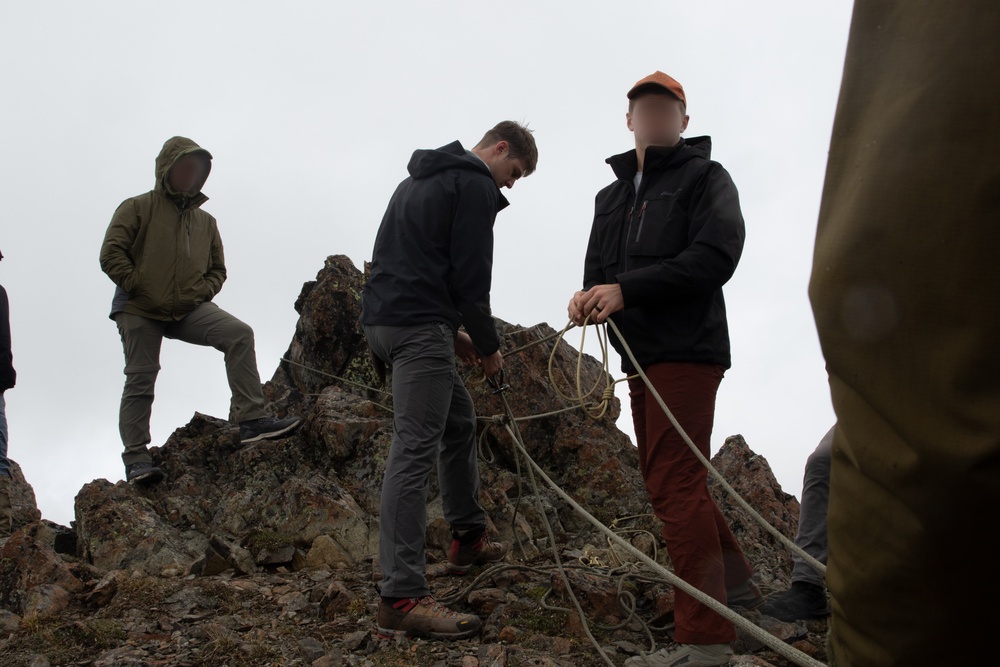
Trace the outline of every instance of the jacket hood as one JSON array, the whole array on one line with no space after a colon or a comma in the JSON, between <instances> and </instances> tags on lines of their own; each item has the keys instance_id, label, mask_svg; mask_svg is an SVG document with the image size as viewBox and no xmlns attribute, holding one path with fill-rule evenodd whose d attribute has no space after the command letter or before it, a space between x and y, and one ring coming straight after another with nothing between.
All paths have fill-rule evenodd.
<instances>
[{"instance_id":1,"label":"jacket hood","mask_svg":"<svg viewBox=\"0 0 1000 667\"><path fill-rule=\"evenodd\" d=\"M670 167L674 167L696 158L711 159L711 138L707 136L682 138L678 144L672 147L648 146L645 155L644 173L659 171ZM636 149L610 157L605 161L611 166L617 178L631 180L638 171L638 162Z\"/></svg>"},{"instance_id":2,"label":"jacket hood","mask_svg":"<svg viewBox=\"0 0 1000 667\"><path fill-rule=\"evenodd\" d=\"M492 179L493 177L488 167L478 156L469 153L460 142L456 141L437 149L423 149L414 151L407 166L408 171L413 178L418 179L426 178L436 173L449 169L468 169L481 172Z\"/></svg>"},{"instance_id":3,"label":"jacket hood","mask_svg":"<svg viewBox=\"0 0 1000 667\"><path fill-rule=\"evenodd\" d=\"M156 182L154 190L158 193L168 197L172 195L176 196L180 194L171 191L167 182L167 175L177 160L186 155L197 152L202 152L211 160L212 156L208 151L189 138L179 136L175 136L166 141L155 161L155 172ZM204 184L204 180L198 186L198 194L191 196L192 200L203 198L207 200L200 192ZM211 161L209 167L209 174L211 170ZM208 172L205 177L207 181Z\"/></svg>"}]
</instances>

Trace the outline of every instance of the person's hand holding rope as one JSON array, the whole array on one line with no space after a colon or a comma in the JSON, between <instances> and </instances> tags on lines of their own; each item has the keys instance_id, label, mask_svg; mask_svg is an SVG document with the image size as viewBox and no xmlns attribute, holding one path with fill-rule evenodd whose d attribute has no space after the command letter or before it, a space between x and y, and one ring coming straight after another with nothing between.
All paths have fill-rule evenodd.
<instances>
[{"instance_id":1,"label":"person's hand holding rope","mask_svg":"<svg viewBox=\"0 0 1000 667\"><path fill-rule=\"evenodd\" d=\"M624 302L620 285L616 284L593 285L589 290L576 292L568 305L568 313L569 319L579 326L583 327L589 316L591 322L597 324L604 323L610 315L624 309Z\"/></svg>"},{"instance_id":2,"label":"person's hand holding rope","mask_svg":"<svg viewBox=\"0 0 1000 667\"><path fill-rule=\"evenodd\" d=\"M457 357L467 364L481 367L486 379L494 378L502 371L504 364L503 357L499 349L490 355L480 356L476 349L469 335L463 331L458 331L455 343L455 352Z\"/></svg>"},{"instance_id":3,"label":"person's hand holding rope","mask_svg":"<svg viewBox=\"0 0 1000 667\"><path fill-rule=\"evenodd\" d=\"M465 331L458 331L455 341L455 353L458 358L464 362L471 365L479 365L479 357L470 336Z\"/></svg>"}]
</instances>

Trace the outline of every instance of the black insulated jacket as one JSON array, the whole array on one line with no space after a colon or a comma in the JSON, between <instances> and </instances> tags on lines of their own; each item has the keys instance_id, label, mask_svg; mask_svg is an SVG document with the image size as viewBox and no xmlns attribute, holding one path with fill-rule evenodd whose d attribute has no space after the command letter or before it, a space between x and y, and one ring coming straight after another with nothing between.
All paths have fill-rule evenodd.
<instances>
[{"instance_id":1,"label":"black insulated jacket","mask_svg":"<svg viewBox=\"0 0 1000 667\"><path fill-rule=\"evenodd\" d=\"M496 214L508 204L485 163L456 141L439 149L414 151L408 165L409 177L401 182L391 198L376 236L369 278L363 290L361 323L367 325L406 326L437 322L448 323L455 331L463 324L480 355L487 356L499 349L499 340L490 306L493 248L493 230Z\"/></svg>"},{"instance_id":2,"label":"black insulated jacket","mask_svg":"<svg viewBox=\"0 0 1000 667\"><path fill-rule=\"evenodd\" d=\"M620 284L626 308L612 316L642 367L659 362L690 362L716 364L728 369L731 364L730 342L722 286L732 277L742 253L745 229L736 187L727 171L711 158L711 138L697 137L683 140L673 148L651 147L646 150L644 173L637 193L633 184L638 167L635 149L607 159L618 179L597 194L594 220L585 261L584 290L597 284ZM612 343L623 358L623 371L635 372L618 338L611 334Z\"/></svg>"}]
</instances>

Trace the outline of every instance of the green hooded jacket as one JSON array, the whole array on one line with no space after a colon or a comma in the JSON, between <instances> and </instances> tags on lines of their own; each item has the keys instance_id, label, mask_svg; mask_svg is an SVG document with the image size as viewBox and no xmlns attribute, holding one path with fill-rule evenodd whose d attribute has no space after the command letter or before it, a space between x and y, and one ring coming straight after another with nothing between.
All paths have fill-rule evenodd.
<instances>
[{"instance_id":1,"label":"green hooded jacket","mask_svg":"<svg viewBox=\"0 0 1000 667\"><path fill-rule=\"evenodd\" d=\"M155 163L156 184L152 191L126 200L117 208L105 235L100 255L100 267L118 287L113 301L111 318L120 311L162 321L179 320L202 303L210 300L219 292L226 277L223 247L215 218L200 208L208 198L201 192L202 182L194 195L174 193L170 189L167 177L176 160L191 153L202 152L211 160L211 154L191 140L183 137L174 137L166 141Z\"/></svg>"}]
</instances>

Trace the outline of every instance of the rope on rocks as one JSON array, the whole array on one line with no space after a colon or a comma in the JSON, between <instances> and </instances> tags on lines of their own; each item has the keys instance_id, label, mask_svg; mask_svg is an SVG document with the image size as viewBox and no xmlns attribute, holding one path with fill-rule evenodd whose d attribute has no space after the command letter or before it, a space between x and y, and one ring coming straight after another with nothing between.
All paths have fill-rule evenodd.
<instances>
[{"instance_id":1,"label":"rope on rocks","mask_svg":"<svg viewBox=\"0 0 1000 667\"><path fill-rule=\"evenodd\" d=\"M581 385L581 375L588 318L582 327L581 340L577 355L575 382L576 394L572 395L561 390L558 385L553 367L558 345L568 331L576 325L571 321L557 334L548 336L533 343L540 343L554 338L558 339L549 355L548 370L549 378L553 388L560 397L576 404L564 409L520 418L508 417L519 422L543 417L577 408L583 408L588 415L598 420L605 415L614 396L614 386L620 382L640 377L679 434L705 468L722 486L725 491L762 527L790 551L796 554L822 575L826 573L826 566L799 547L791 540L776 529L740 496L696 446L680 425L642 369L620 331L612 320L607 320L615 334L622 343L623 347L638 374L613 381L611 379L607 332L603 324L596 324L602 357L601 361L605 382L600 403L587 405L587 401L598 389L600 378L586 392ZM511 352L528 348L530 344ZM487 422L495 418L486 417Z\"/></svg>"},{"instance_id":2,"label":"rope on rocks","mask_svg":"<svg viewBox=\"0 0 1000 667\"><path fill-rule=\"evenodd\" d=\"M504 427L513 438L520 498L521 468L519 458L524 457L537 508L549 537L555 563L587 636L607 664L615 665L594 637L582 608L573 591L557 548L553 531L543 507L534 473L538 473L547 484L580 515L607 536L609 545L616 544L658 574L668 583L684 591L734 624L762 643L801 667L826 667L825 665L761 629L724 605L689 584L640 551L590 514L555 483L528 454L517 426L518 422L545 417L581 408L592 418L599 419L605 415L614 396L614 385L629 378L610 381L607 333L600 324L598 336L601 348L605 383L600 402L589 406L585 403L596 391L601 379L585 392L582 384L582 362L587 322L584 322L575 375L575 397L558 388L553 368L555 353L566 332L575 325L571 321L561 331L510 351L508 356L553 339L558 338L549 357L548 372L551 384L560 397L576 404L565 408L520 418L514 417L503 391L499 394L507 414L478 418ZM800 556L818 572L825 573L826 567L774 528L746 502L703 455L678 422L638 363L630 347L613 321L607 320L640 377L671 423L698 459L734 500L783 545ZM388 394L384 391L306 366L285 357L283 361L367 390ZM629 617L621 624L609 629L622 627L636 617L634 595L628 607L623 604L631 594L623 597L624 576L619 585L619 604ZM643 622L643 628L655 649L649 626ZM571 611L549 605L545 602L548 592L542 599L543 607ZM481 453L485 442L485 430L479 441ZM524 555L524 549L515 529L514 534ZM467 591L479 582L478 577ZM377 404L388 410L388 406Z\"/></svg>"},{"instance_id":3,"label":"rope on rocks","mask_svg":"<svg viewBox=\"0 0 1000 667\"><path fill-rule=\"evenodd\" d=\"M649 391L666 415L671 423L691 450L711 475L719 482L729 495L767 531L788 549L801 557L818 572L825 574L827 568L814 557L806 552L775 528L745 501L701 452L681 426L638 363L631 349L618 328L612 320L607 321L623 346L628 357Z\"/></svg>"},{"instance_id":4,"label":"rope on rocks","mask_svg":"<svg viewBox=\"0 0 1000 667\"><path fill-rule=\"evenodd\" d=\"M560 397L575 404L561 409L520 417L508 415L490 417L480 416L480 421L491 422L502 416L517 422L539 419L582 408L591 417L597 419L604 416L614 396L614 384L636 377L641 377L651 393L672 424L698 459L736 502L760 525L790 551L796 554L819 573L826 574L826 566L799 547L775 528L741 497L700 451L680 425L638 363L630 347L613 321L607 320L620 341L634 367L638 370L637 376L632 376L614 381L610 381L607 335L603 325L596 325L599 329L598 339L601 345L603 374L606 379L600 403L587 405L587 401L600 384L600 379L585 393L581 385L581 373L587 321L582 328L581 343L577 353L576 376L576 395L571 395L559 389L553 367L558 344L569 330L575 326L571 321L560 331L514 349L507 356L520 352L553 339L558 339L549 355L548 370L550 382ZM390 396L389 392L344 378L283 357L281 360L309 371L367 390ZM480 452L489 463L495 459L488 450L488 443L480 437ZM375 405L390 413L392 408L373 400ZM526 328L512 333L523 333L534 329Z\"/></svg>"},{"instance_id":5,"label":"rope on rocks","mask_svg":"<svg viewBox=\"0 0 1000 667\"><path fill-rule=\"evenodd\" d=\"M561 563L551 527L544 512L534 474L538 474L549 486L581 516L619 546L627 551L673 586L682 590L745 631L751 636L801 667L827 667L824 663L818 661L760 628L729 608L677 576L626 541L594 517L556 484L528 454L515 422L511 420L504 425L513 440L516 449L528 464L529 478L541 515L547 519L543 522L548 533L556 563L568 592L580 617L586 633L601 655L610 664L614 665L591 633L585 616L571 588L564 568ZM500 393L505 409L509 413L510 409L505 396Z\"/></svg>"},{"instance_id":6,"label":"rope on rocks","mask_svg":"<svg viewBox=\"0 0 1000 667\"><path fill-rule=\"evenodd\" d=\"M517 449L530 465L527 469L530 483L533 491L536 508L543 520L542 522L546 530L552 554L568 596L580 618L583 629L588 638L604 661L611 667L617 667L592 633L585 614L572 588L561 559L553 530L545 512L533 470L534 462L528 455L521 439L519 428L514 420L505 392L501 391L499 395L509 420L504 426L514 439Z\"/></svg>"}]
</instances>

